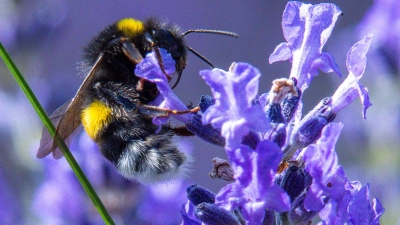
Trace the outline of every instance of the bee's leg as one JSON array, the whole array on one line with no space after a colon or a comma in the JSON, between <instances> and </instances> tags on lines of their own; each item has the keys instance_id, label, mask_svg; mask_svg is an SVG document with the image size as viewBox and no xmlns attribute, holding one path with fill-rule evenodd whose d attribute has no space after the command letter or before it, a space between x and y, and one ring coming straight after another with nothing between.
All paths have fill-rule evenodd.
<instances>
[{"instance_id":1,"label":"bee's leg","mask_svg":"<svg viewBox=\"0 0 400 225\"><path fill-rule=\"evenodd\" d=\"M180 114L195 113L199 111L200 109L200 107L198 106L194 108L186 110L173 110L165 108L161 108L156 106L144 105L140 105L138 108L140 112L146 115L153 117L163 117L168 116L171 114Z\"/></svg>"},{"instance_id":2,"label":"bee's leg","mask_svg":"<svg viewBox=\"0 0 400 225\"><path fill-rule=\"evenodd\" d=\"M126 38L120 38L120 40L122 44L122 48L123 52L133 63L137 64L142 61L143 58L140 52L132 42L130 39Z\"/></svg>"},{"instance_id":3,"label":"bee's leg","mask_svg":"<svg viewBox=\"0 0 400 225\"><path fill-rule=\"evenodd\" d=\"M169 112L172 114L182 114L191 113L195 113L199 111L200 110L200 106L198 106L191 109L185 110L170 110Z\"/></svg>"},{"instance_id":4,"label":"bee's leg","mask_svg":"<svg viewBox=\"0 0 400 225\"><path fill-rule=\"evenodd\" d=\"M195 134L188 130L186 126L181 126L173 128L172 129L174 133L175 134L179 136L195 136Z\"/></svg>"}]
</instances>

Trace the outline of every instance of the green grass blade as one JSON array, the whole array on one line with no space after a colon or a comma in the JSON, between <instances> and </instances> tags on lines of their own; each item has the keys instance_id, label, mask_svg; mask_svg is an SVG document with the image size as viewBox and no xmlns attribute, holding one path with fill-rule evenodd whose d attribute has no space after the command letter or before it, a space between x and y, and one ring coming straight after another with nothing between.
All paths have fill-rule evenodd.
<instances>
[{"instance_id":1,"label":"green grass blade","mask_svg":"<svg viewBox=\"0 0 400 225\"><path fill-rule=\"evenodd\" d=\"M107 224L115 224L98 196L71 153L63 140L57 138L57 144L82 186L98 211L103 220ZM7 66L23 91L31 103L33 107L43 122L45 126L54 139L55 133L55 128L50 119L39 102L22 75L3 46L0 41L0 55Z\"/></svg>"}]
</instances>

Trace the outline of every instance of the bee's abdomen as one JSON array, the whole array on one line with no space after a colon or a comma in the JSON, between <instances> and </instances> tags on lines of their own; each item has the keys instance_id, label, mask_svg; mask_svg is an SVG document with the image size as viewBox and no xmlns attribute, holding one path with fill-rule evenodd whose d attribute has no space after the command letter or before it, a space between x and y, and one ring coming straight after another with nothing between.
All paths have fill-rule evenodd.
<instances>
[{"instance_id":1,"label":"bee's abdomen","mask_svg":"<svg viewBox=\"0 0 400 225\"><path fill-rule=\"evenodd\" d=\"M170 128L164 128L160 133L147 136L144 140L140 140L129 142L121 155L116 166L118 171L124 176L129 179L134 179L144 183L151 183L169 180L184 175L187 170L189 160L186 155L178 150L176 145L171 141L172 135Z\"/></svg>"},{"instance_id":2,"label":"bee's abdomen","mask_svg":"<svg viewBox=\"0 0 400 225\"><path fill-rule=\"evenodd\" d=\"M111 121L112 117L112 110L103 103L98 100L95 100L86 108L82 111L81 118L82 124L85 130L91 139L96 140L103 129L108 126Z\"/></svg>"},{"instance_id":3,"label":"bee's abdomen","mask_svg":"<svg viewBox=\"0 0 400 225\"><path fill-rule=\"evenodd\" d=\"M113 121L102 134L102 139L98 142L102 154L116 166L121 175L129 179L138 181L145 183L161 182L175 178L185 174L189 161L186 155L178 150L176 145L171 140L173 137L173 131L168 127L163 127L159 133L155 132L158 127L153 124L145 124L152 123L151 120L140 120L142 124L136 123L136 126L128 126L117 121Z\"/></svg>"}]
</instances>

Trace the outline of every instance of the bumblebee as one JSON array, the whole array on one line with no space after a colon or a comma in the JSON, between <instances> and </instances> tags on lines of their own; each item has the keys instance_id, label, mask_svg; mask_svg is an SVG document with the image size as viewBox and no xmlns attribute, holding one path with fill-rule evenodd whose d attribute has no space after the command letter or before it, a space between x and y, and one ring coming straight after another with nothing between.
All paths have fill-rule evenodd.
<instances>
[{"instance_id":1,"label":"bumblebee","mask_svg":"<svg viewBox=\"0 0 400 225\"><path fill-rule=\"evenodd\" d=\"M186 155L178 150L172 139L176 135L182 135L182 131L177 132L175 128L165 124L157 133L158 126L152 123L152 117L164 115L169 109L138 110L138 107L145 107L158 96L159 92L155 84L142 78L135 76L134 71L137 64L150 52L155 51L161 69L168 76L163 69L163 63L158 49L163 48L169 53L175 62L175 71L178 83L186 64L188 51L192 52L212 66L208 60L185 44L184 35L193 32L202 32L223 34L236 37L236 34L222 31L198 30L190 30L184 33L180 32L177 26L166 23L162 23L152 18L142 21L129 18L125 18L107 27L92 39L84 51L83 71L88 74L79 89L75 97L55 111L50 117L56 126L56 135L68 143L81 125L90 137L97 143L103 156L114 164L121 175L129 179L145 183L164 181L185 174L190 160ZM43 158L52 152L55 158L61 158L62 154L57 148L55 142L48 132L44 128L37 156L39 158Z\"/></svg>"}]
</instances>

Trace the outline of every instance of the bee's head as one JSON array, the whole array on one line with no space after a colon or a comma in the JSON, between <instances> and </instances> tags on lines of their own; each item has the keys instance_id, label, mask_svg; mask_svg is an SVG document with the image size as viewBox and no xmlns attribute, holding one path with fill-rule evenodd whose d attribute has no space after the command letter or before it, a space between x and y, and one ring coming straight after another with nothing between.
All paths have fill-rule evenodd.
<instances>
[{"instance_id":1,"label":"bee's head","mask_svg":"<svg viewBox=\"0 0 400 225\"><path fill-rule=\"evenodd\" d=\"M150 18L143 22L132 18L124 18L115 23L115 26L118 32L118 38L129 39L140 52L143 57L148 53L158 48L163 48L170 54L176 63L176 73L180 74L186 65L186 60L187 50L181 33L178 27L165 22L161 22L154 18ZM163 64L161 60L159 64Z\"/></svg>"},{"instance_id":2,"label":"bee's head","mask_svg":"<svg viewBox=\"0 0 400 225\"><path fill-rule=\"evenodd\" d=\"M180 74L186 65L187 49L179 27L170 24L165 22L161 22L154 18L148 18L144 23L145 28L145 32L141 40L142 45L143 43L143 48L146 52L150 52L155 48L163 48L169 53L176 63L176 73Z\"/></svg>"}]
</instances>

